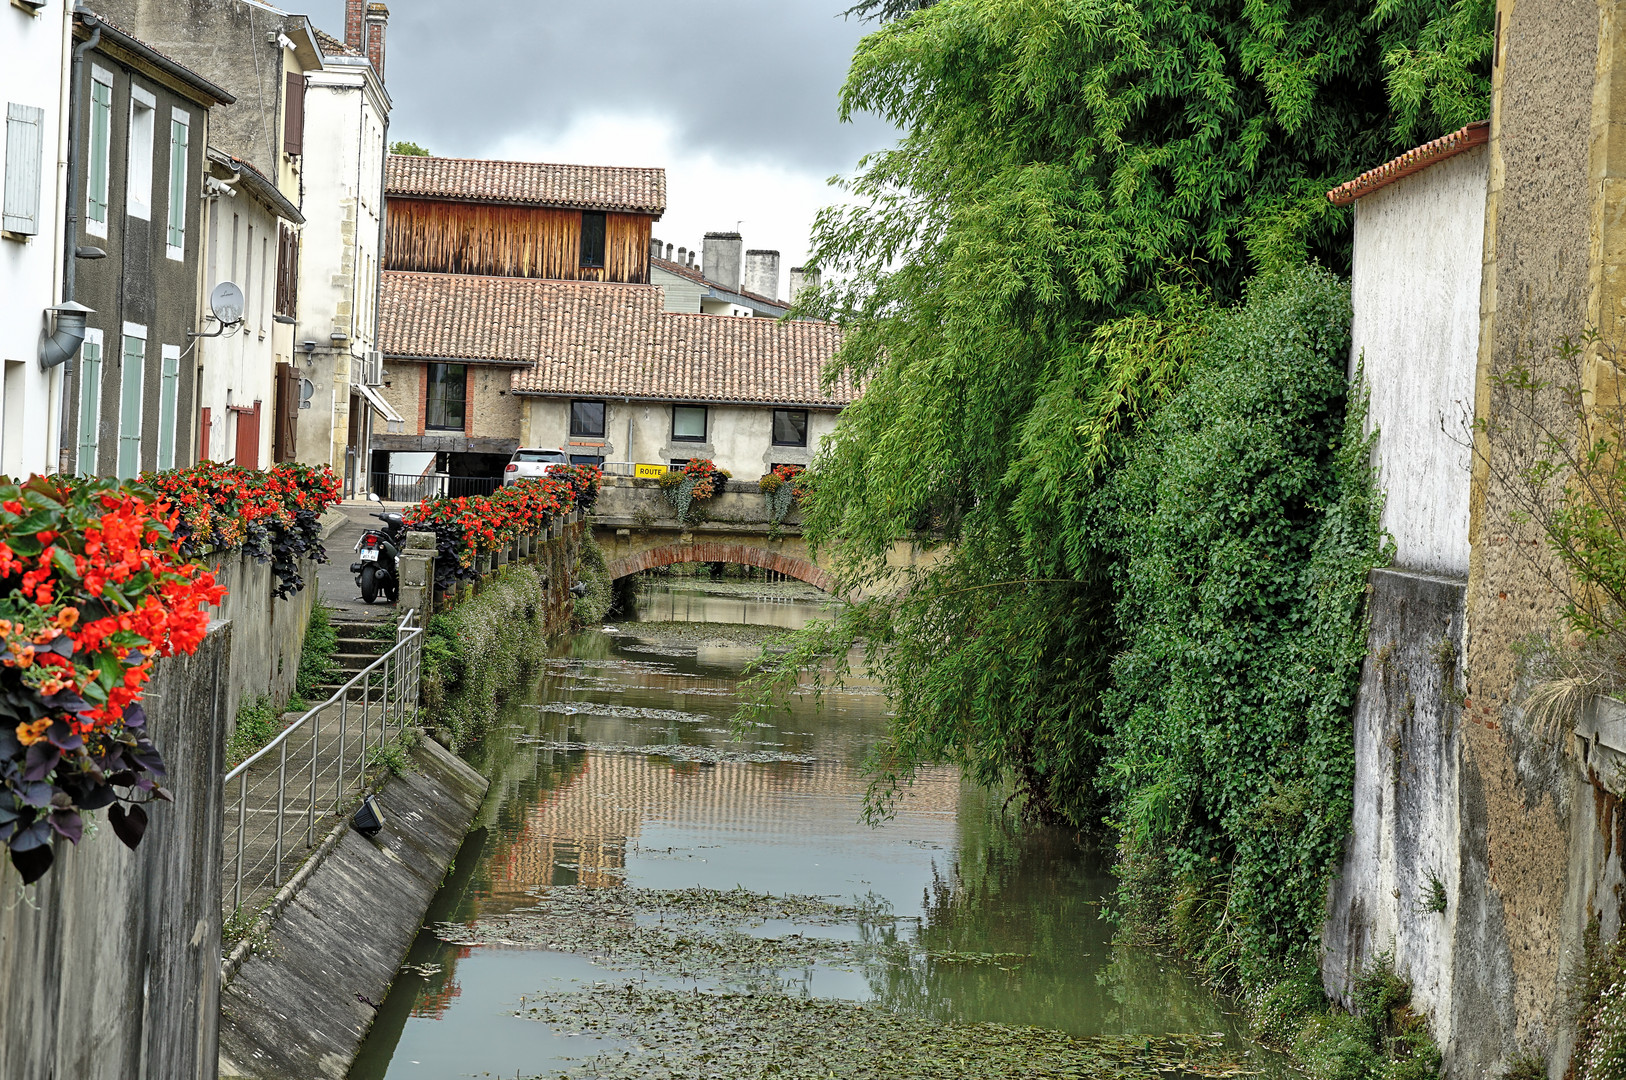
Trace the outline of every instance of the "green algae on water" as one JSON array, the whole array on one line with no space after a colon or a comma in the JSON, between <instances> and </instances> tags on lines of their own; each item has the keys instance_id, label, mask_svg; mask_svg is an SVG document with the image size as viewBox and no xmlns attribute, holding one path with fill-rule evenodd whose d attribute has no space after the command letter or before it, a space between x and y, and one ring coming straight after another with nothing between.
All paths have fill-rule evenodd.
<instances>
[{"instance_id":1,"label":"green algae on water","mask_svg":"<svg viewBox=\"0 0 1626 1080\"><path fill-rule=\"evenodd\" d=\"M1150 1080L1174 1077L1228 1078L1255 1075L1218 1034L1173 1034L1158 1038L1080 1038L1049 1030L987 1023L943 1023L896 1013L872 1004L767 993L745 994L651 989L630 984L600 984L583 992L546 994L524 1000L516 1014L559 1029L613 1040L618 1044L563 1071L541 1074L531 1080L738 1080L772 1077L782 1080L1039 1080Z\"/></svg>"}]
</instances>

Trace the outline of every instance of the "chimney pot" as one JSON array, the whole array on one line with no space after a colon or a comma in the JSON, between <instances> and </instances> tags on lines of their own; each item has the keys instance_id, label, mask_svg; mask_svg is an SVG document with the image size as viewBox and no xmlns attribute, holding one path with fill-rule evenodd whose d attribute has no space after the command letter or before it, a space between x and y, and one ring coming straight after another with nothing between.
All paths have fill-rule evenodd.
<instances>
[{"instance_id":1,"label":"chimney pot","mask_svg":"<svg viewBox=\"0 0 1626 1080\"><path fill-rule=\"evenodd\" d=\"M662 242L657 239L652 238L650 249L650 257L654 259L658 259L662 257L663 246Z\"/></svg>"},{"instance_id":2,"label":"chimney pot","mask_svg":"<svg viewBox=\"0 0 1626 1080\"><path fill-rule=\"evenodd\" d=\"M757 249L745 252L744 290L770 300L777 300L779 295L780 252L776 250Z\"/></svg>"},{"instance_id":3,"label":"chimney pot","mask_svg":"<svg viewBox=\"0 0 1626 1080\"><path fill-rule=\"evenodd\" d=\"M815 267L792 267L789 272L789 301L794 304L798 300L800 293L809 288L817 288L820 282L820 271Z\"/></svg>"},{"instance_id":4,"label":"chimney pot","mask_svg":"<svg viewBox=\"0 0 1626 1080\"><path fill-rule=\"evenodd\" d=\"M366 15L366 54L381 82L385 79L385 38L389 12L385 3L373 2L367 4Z\"/></svg>"},{"instance_id":5,"label":"chimney pot","mask_svg":"<svg viewBox=\"0 0 1626 1080\"><path fill-rule=\"evenodd\" d=\"M709 232L704 235L704 266L706 277L729 291L738 292L741 286L743 242L739 232Z\"/></svg>"},{"instance_id":6,"label":"chimney pot","mask_svg":"<svg viewBox=\"0 0 1626 1080\"><path fill-rule=\"evenodd\" d=\"M672 261L674 256L674 249L672 244L668 243L665 247L665 259L668 261Z\"/></svg>"},{"instance_id":7,"label":"chimney pot","mask_svg":"<svg viewBox=\"0 0 1626 1080\"><path fill-rule=\"evenodd\" d=\"M677 249L677 262L680 266L686 264L687 260L687 248L680 245Z\"/></svg>"}]
</instances>

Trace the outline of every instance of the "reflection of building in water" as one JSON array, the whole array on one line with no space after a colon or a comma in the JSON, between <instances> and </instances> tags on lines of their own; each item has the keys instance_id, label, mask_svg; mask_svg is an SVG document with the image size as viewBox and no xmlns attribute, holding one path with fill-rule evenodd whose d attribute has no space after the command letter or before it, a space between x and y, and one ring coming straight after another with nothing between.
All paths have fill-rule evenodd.
<instances>
[{"instance_id":1,"label":"reflection of building in water","mask_svg":"<svg viewBox=\"0 0 1626 1080\"><path fill-rule=\"evenodd\" d=\"M539 885L574 884L597 888L623 884L627 851L648 827L674 825L757 834L868 833L870 828L856 820L856 809L868 782L847 765L835 762L702 764L636 755L588 751L585 769L529 809L524 823L512 841L499 843L488 863L491 905L503 909L528 900L530 891ZM953 769L925 770L899 808L906 813L955 815L960 785ZM844 813L810 813L808 800L830 800L853 809Z\"/></svg>"},{"instance_id":2,"label":"reflection of building in water","mask_svg":"<svg viewBox=\"0 0 1626 1080\"><path fill-rule=\"evenodd\" d=\"M461 946L454 949L452 955L443 961L443 971L429 977L428 984L419 993L412 1004L410 1016L440 1019L455 998L461 995L461 987L455 977L455 960L465 959L471 952L471 947Z\"/></svg>"}]
</instances>

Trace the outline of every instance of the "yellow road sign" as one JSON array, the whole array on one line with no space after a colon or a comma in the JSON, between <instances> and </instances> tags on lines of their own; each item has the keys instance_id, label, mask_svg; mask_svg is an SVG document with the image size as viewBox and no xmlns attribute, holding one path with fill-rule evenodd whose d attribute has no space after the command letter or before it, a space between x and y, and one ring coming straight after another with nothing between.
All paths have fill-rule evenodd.
<instances>
[{"instance_id":1,"label":"yellow road sign","mask_svg":"<svg viewBox=\"0 0 1626 1080\"><path fill-rule=\"evenodd\" d=\"M635 476L639 478L659 478L668 472L668 466L659 464L646 464L640 463L635 465Z\"/></svg>"}]
</instances>

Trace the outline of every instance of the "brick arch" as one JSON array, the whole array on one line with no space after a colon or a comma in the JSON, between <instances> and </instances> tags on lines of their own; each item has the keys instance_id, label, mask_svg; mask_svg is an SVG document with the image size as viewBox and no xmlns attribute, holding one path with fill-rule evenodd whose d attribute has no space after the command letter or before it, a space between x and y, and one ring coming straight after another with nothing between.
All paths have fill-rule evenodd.
<instances>
[{"instance_id":1,"label":"brick arch","mask_svg":"<svg viewBox=\"0 0 1626 1080\"><path fill-rule=\"evenodd\" d=\"M711 541L698 541L691 544L671 544L659 546L622 558L608 561L607 568L611 579L619 579L648 569L682 563L706 563L719 562L743 564L776 571L807 583L838 597L844 594L831 574L806 559L778 553L746 544Z\"/></svg>"}]
</instances>

